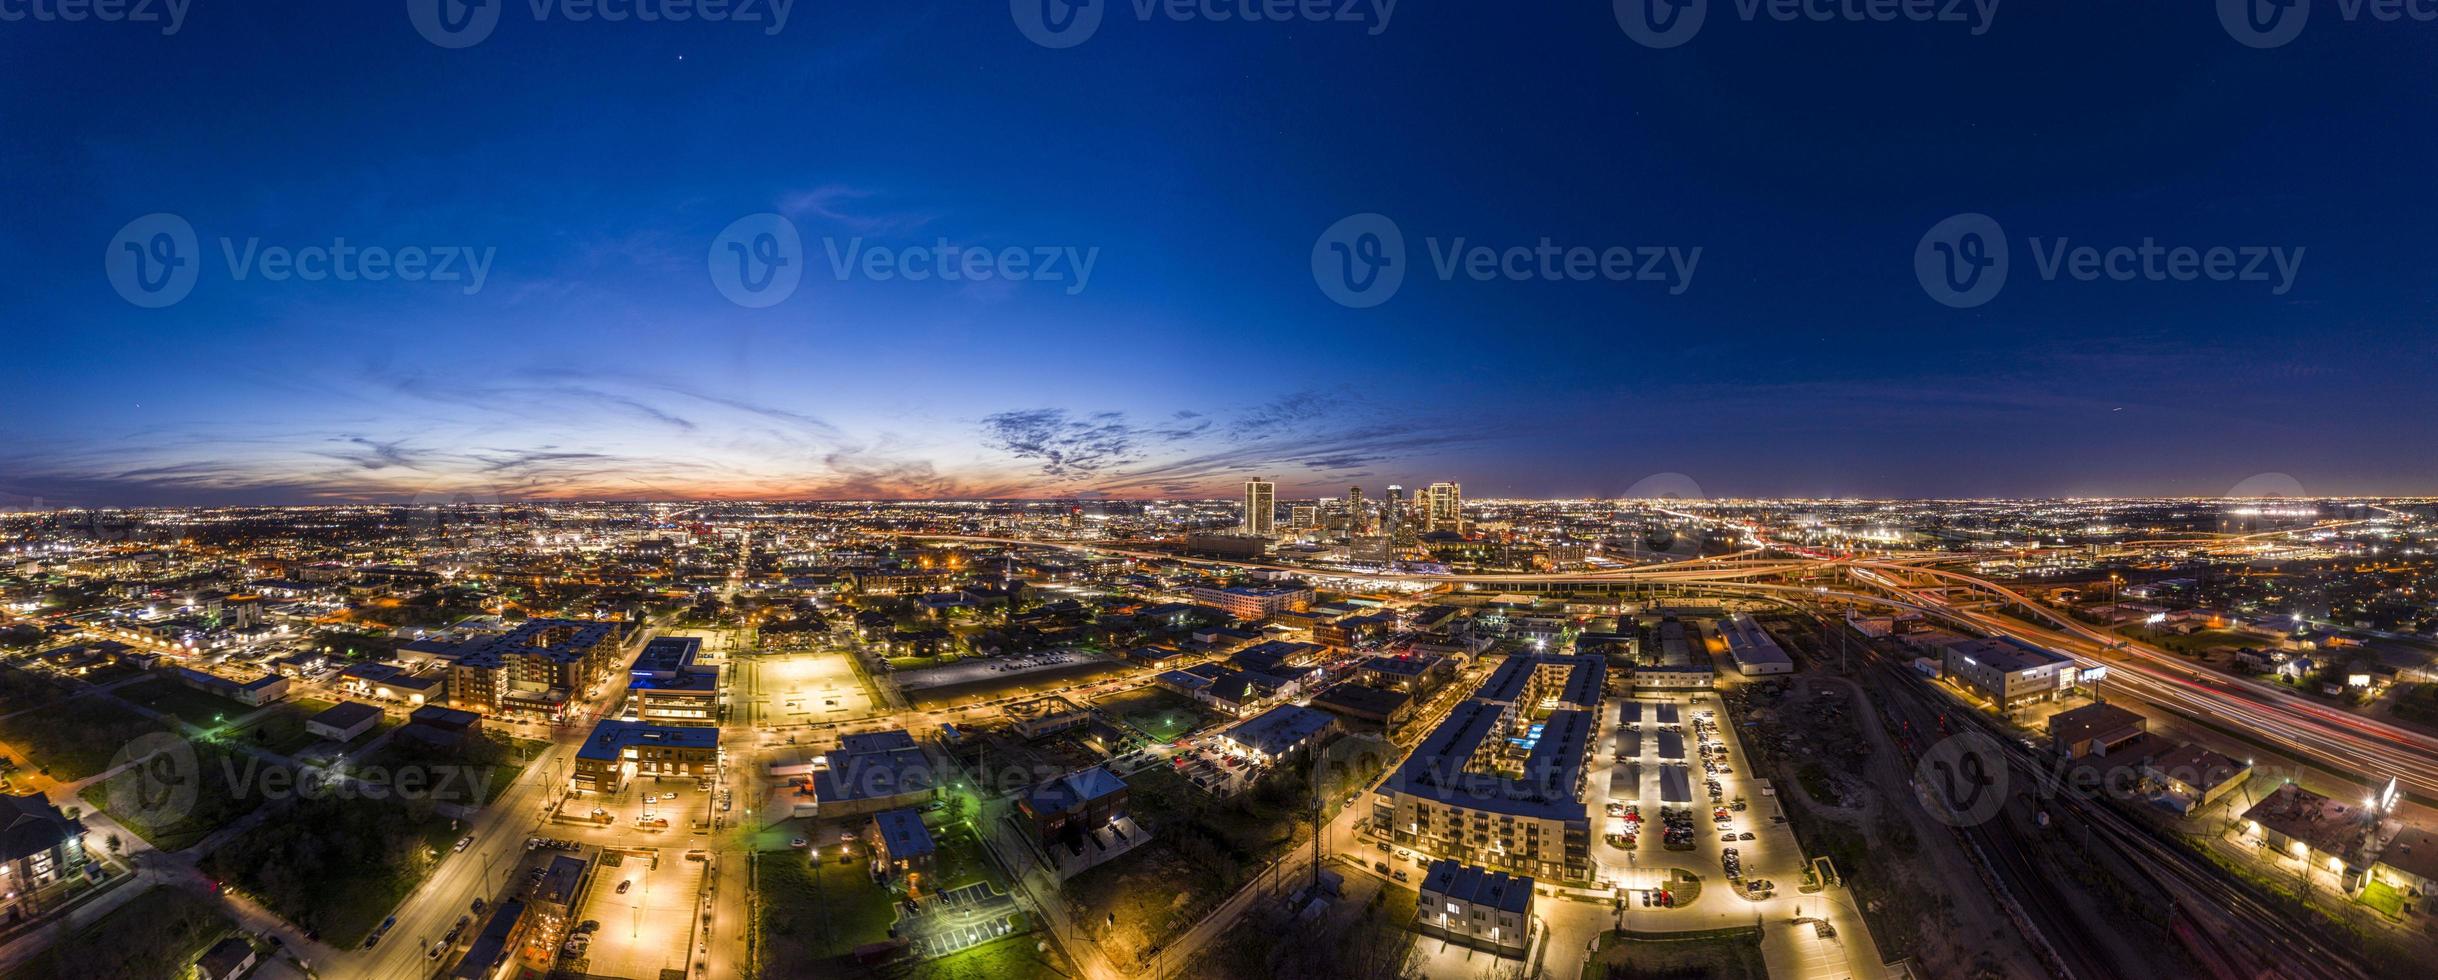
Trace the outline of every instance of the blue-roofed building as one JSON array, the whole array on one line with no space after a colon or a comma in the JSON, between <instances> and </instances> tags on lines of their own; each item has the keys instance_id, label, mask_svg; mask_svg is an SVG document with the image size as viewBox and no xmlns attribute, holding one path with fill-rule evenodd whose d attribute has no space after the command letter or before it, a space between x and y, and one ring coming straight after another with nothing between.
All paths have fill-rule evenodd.
<instances>
[{"instance_id":1,"label":"blue-roofed building","mask_svg":"<svg viewBox=\"0 0 2438 980\"><path fill-rule=\"evenodd\" d=\"M571 775L571 787L580 792L615 793L634 777L705 779L716 774L719 755L719 731L712 728L657 726L638 722L607 720L598 723L579 748Z\"/></svg>"},{"instance_id":2,"label":"blue-roofed building","mask_svg":"<svg viewBox=\"0 0 2438 980\"><path fill-rule=\"evenodd\" d=\"M937 850L935 842L917 809L901 808L875 813L866 827L865 837L871 851L873 871L885 877L901 878L907 882L910 890L919 886L920 878L933 869Z\"/></svg>"},{"instance_id":3,"label":"blue-roofed building","mask_svg":"<svg viewBox=\"0 0 2438 980\"><path fill-rule=\"evenodd\" d=\"M1017 801L1019 810L1033 826L1044 847L1081 836L1125 814L1129 791L1125 782L1105 767L1096 766L1067 774L1037 785Z\"/></svg>"},{"instance_id":4,"label":"blue-roofed building","mask_svg":"<svg viewBox=\"0 0 2438 980\"><path fill-rule=\"evenodd\" d=\"M827 756L827 766L812 774L816 811L823 817L856 815L909 806L926 801L940 783L930 761L906 730L892 730L842 736L840 748Z\"/></svg>"}]
</instances>

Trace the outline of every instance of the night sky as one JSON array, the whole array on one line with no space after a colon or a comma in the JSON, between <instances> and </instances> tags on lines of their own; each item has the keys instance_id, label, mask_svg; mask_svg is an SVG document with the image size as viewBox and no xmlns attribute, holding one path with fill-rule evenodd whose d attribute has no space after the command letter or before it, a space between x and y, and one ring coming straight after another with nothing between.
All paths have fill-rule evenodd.
<instances>
[{"instance_id":1,"label":"night sky","mask_svg":"<svg viewBox=\"0 0 2438 980\"><path fill-rule=\"evenodd\" d=\"M1280 497L1456 479L1472 497L1616 495L1654 486L1715 496L2219 495L2245 484L2332 494L2430 493L2438 483L2438 327L2434 327L2438 23L2349 21L2326 0L2291 44L2239 44L2208 3L2002 2L1989 24L1776 21L1716 0L1690 42L1659 50L1634 41L1609 3L1401 3L1351 24L1185 20L1108 0L1095 31L1034 43L1008 3L792 3L783 29L762 24L576 21L561 1L495 0L496 27L468 48L432 44L399 2L195 2L166 36L163 23L0 22L0 256L15 278L0 294L0 506L568 498L1222 496L1256 473L1281 482ZM2071 247L2160 245L2301 256L2289 274L2221 281L2043 275L2059 238ZM2008 279L1980 305L1948 306L1916 274L1933 225L1977 212L2003 228ZM831 255L937 246L1059 256L1059 281L878 278ZM1455 244L1622 248L1635 257L1616 278L1443 276L1433 258ZM334 244L487 256L478 289L461 258L443 278L277 276L262 252ZM1401 284L1342 305L1327 229L1376 212L1402 237ZM802 277L792 291L731 301L717 267L776 253ZM114 264L188 258L177 294L128 291ZM784 216L801 250L739 253L776 219ZM193 229L192 251L154 252L157 213ZM1688 274L1641 256L1701 249Z\"/></svg>"}]
</instances>

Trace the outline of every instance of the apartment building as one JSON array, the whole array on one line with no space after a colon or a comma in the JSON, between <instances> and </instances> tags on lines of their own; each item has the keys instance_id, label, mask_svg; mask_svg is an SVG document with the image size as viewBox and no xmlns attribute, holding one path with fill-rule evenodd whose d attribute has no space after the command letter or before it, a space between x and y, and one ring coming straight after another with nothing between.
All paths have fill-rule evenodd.
<instances>
[{"instance_id":1,"label":"apartment building","mask_svg":"<svg viewBox=\"0 0 2438 980\"><path fill-rule=\"evenodd\" d=\"M1425 934L1507 956L1522 956L1527 952L1535 881L1529 876L1520 877L1444 859L1430 864L1421 883L1415 926Z\"/></svg>"},{"instance_id":2,"label":"apartment building","mask_svg":"<svg viewBox=\"0 0 2438 980\"><path fill-rule=\"evenodd\" d=\"M1590 857L1591 819L1581 796L1606 675L1602 657L1569 656L1511 657L1466 701L1459 704L1374 791L1372 826L1401 844L1462 863L1564 881L1592 881L1596 872Z\"/></svg>"},{"instance_id":3,"label":"apartment building","mask_svg":"<svg viewBox=\"0 0 2438 980\"><path fill-rule=\"evenodd\" d=\"M492 713L518 711L549 715L562 711L573 693L587 688L613 670L628 628L622 623L576 620L543 619L530 621L498 637L466 645L449 668L449 698L456 707Z\"/></svg>"}]
</instances>

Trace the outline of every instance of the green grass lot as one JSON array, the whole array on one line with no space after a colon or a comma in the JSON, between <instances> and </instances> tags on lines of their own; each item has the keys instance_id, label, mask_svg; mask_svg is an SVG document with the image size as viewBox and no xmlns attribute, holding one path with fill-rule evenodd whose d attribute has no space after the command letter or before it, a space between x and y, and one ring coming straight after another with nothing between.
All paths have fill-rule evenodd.
<instances>
[{"instance_id":1,"label":"green grass lot","mask_svg":"<svg viewBox=\"0 0 2438 980\"><path fill-rule=\"evenodd\" d=\"M209 729L228 720L237 719L259 709L235 701L189 688L167 678L154 678L118 689L116 693L127 701L173 715L189 724Z\"/></svg>"},{"instance_id":2,"label":"green grass lot","mask_svg":"<svg viewBox=\"0 0 2438 980\"><path fill-rule=\"evenodd\" d=\"M163 730L162 724L112 701L106 694L92 693L0 719L0 739L27 756L23 763L29 768L47 768L53 777L66 782L86 778L104 771L119 749L135 738Z\"/></svg>"},{"instance_id":3,"label":"green grass lot","mask_svg":"<svg viewBox=\"0 0 2438 980\"><path fill-rule=\"evenodd\" d=\"M933 828L937 851L934 872L930 879L929 891L942 891L980 882L989 882L1002 891L1006 891L1006 883L975 835L961 826L950 828Z\"/></svg>"},{"instance_id":4,"label":"green grass lot","mask_svg":"<svg viewBox=\"0 0 2438 980\"><path fill-rule=\"evenodd\" d=\"M393 779L403 770L419 769L428 774L444 769L466 770L482 779L480 791L471 789L475 784L457 776L443 786L436 776L423 776L425 786L433 788L443 802L486 803L502 795L533 757L548 745L542 741L494 735L451 747L436 746L418 739L406 737L391 738L375 755L347 763L349 772L367 772L375 768L386 770Z\"/></svg>"},{"instance_id":5,"label":"green grass lot","mask_svg":"<svg viewBox=\"0 0 2438 980\"><path fill-rule=\"evenodd\" d=\"M269 774L282 768L276 763L243 754L222 744L199 742L189 744L197 765L192 775L196 794L190 806L179 808L160 808L158 778L133 769L85 787L79 797L142 837L156 849L174 851L193 846L232 821L242 818L267 802L270 788L292 788L293 780Z\"/></svg>"},{"instance_id":6,"label":"green grass lot","mask_svg":"<svg viewBox=\"0 0 2438 980\"><path fill-rule=\"evenodd\" d=\"M1157 742L1171 742L1207 724L1213 716L1190 698L1156 687L1145 687L1100 699L1095 705L1145 734Z\"/></svg>"},{"instance_id":7,"label":"green grass lot","mask_svg":"<svg viewBox=\"0 0 2438 980\"><path fill-rule=\"evenodd\" d=\"M1075 977L1080 974L1049 941L1046 933L1037 932L1014 936L977 946L937 959L896 964L879 971L879 975L894 980L1044 980Z\"/></svg>"},{"instance_id":8,"label":"green grass lot","mask_svg":"<svg viewBox=\"0 0 2438 980\"><path fill-rule=\"evenodd\" d=\"M1702 932L1639 934L1629 937L1613 931L1600 935L1597 950L1586 963L1582 975L1585 980L1604 980L1609 977L1652 978L1700 977L1721 980L1766 980L1768 975L1756 928L1740 927Z\"/></svg>"},{"instance_id":9,"label":"green grass lot","mask_svg":"<svg viewBox=\"0 0 2438 980\"><path fill-rule=\"evenodd\" d=\"M870 878L860 857L829 857L817 867L809 865L801 851L764 853L756 866L764 971L767 976L821 976L852 972L852 951L860 945L887 940L889 927L895 920L895 908L888 893Z\"/></svg>"},{"instance_id":10,"label":"green grass lot","mask_svg":"<svg viewBox=\"0 0 2438 980\"><path fill-rule=\"evenodd\" d=\"M305 729L305 722L313 716L333 706L334 702L311 699L300 699L277 705L242 726L231 728L224 736L228 741L253 745L281 755L291 755L320 740Z\"/></svg>"},{"instance_id":11,"label":"green grass lot","mask_svg":"<svg viewBox=\"0 0 2438 980\"><path fill-rule=\"evenodd\" d=\"M11 980L92 980L96 978L164 978L189 976L193 961L212 945L236 931L236 924L210 900L173 886L155 886L129 900L72 937L63 938L10 974Z\"/></svg>"},{"instance_id":12,"label":"green grass lot","mask_svg":"<svg viewBox=\"0 0 2438 980\"><path fill-rule=\"evenodd\" d=\"M242 891L299 926L319 933L324 942L350 951L448 856L461 831L423 802L332 797L297 800L290 809L222 845L204 860L202 870Z\"/></svg>"},{"instance_id":13,"label":"green grass lot","mask_svg":"<svg viewBox=\"0 0 2438 980\"><path fill-rule=\"evenodd\" d=\"M2404 897L2388 884L2374 879L2367 884L2358 900L2363 904L2372 908L2391 920L2401 921L2403 914Z\"/></svg>"}]
</instances>

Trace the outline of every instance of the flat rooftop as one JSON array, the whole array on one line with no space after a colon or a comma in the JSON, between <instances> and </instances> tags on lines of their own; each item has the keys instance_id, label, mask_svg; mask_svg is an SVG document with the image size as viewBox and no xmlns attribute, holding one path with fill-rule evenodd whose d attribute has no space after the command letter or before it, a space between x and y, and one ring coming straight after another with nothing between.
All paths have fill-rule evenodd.
<instances>
[{"instance_id":1,"label":"flat rooftop","mask_svg":"<svg viewBox=\"0 0 2438 980\"><path fill-rule=\"evenodd\" d=\"M1994 639L1974 639L1948 645L1949 650L1967 661L2010 673L2073 662L2070 656L2007 637Z\"/></svg>"},{"instance_id":2,"label":"flat rooftop","mask_svg":"<svg viewBox=\"0 0 2438 980\"><path fill-rule=\"evenodd\" d=\"M1225 730L1222 737L1265 755L1276 755L1289 750L1333 724L1336 718L1325 711L1293 705L1280 705Z\"/></svg>"},{"instance_id":3,"label":"flat rooftop","mask_svg":"<svg viewBox=\"0 0 2438 980\"><path fill-rule=\"evenodd\" d=\"M605 720L598 723L578 751L579 758L601 761L616 761L627 748L717 748L719 729L704 727L672 727L616 720Z\"/></svg>"}]
</instances>

